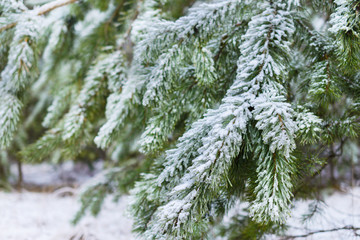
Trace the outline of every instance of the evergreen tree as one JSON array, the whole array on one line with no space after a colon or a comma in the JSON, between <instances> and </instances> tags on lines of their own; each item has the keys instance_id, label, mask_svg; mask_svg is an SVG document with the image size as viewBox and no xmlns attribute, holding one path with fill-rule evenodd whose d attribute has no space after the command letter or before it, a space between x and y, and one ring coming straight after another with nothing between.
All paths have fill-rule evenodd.
<instances>
[{"instance_id":1,"label":"evergreen tree","mask_svg":"<svg viewBox=\"0 0 360 240\"><path fill-rule=\"evenodd\" d=\"M101 148L105 151L109 169L102 180L88 189L81 198L83 205L76 217L75 222L90 208L93 214L97 214L106 195L111 192L117 196L130 190L134 198L131 209L134 220L134 230L144 239L195 239L212 238L208 228L218 224L226 213L240 201L249 203L248 215L234 217L232 222L215 233L233 239L237 237L255 239L268 232L279 232L291 212L291 204L294 199L312 196L308 188L313 178L328 165L334 170L337 161L345 164L352 161L357 149L360 113L358 104L360 51L359 13L360 2L353 0L322 1L288 0L221 0L217 1L167 0L57 0L31 10L19 0L0 0L0 145L5 157L8 152L20 150L21 160L35 163L47 159L75 159L90 153L99 156ZM27 134L32 126L38 126L40 121L44 129L36 131L36 141Z\"/></svg>"}]
</instances>

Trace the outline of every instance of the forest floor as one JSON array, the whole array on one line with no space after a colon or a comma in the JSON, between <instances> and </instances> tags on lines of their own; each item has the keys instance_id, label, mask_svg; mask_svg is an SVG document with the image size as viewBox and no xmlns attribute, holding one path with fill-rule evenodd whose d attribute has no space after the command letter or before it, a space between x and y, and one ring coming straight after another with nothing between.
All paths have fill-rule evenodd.
<instances>
[{"instance_id":1,"label":"forest floor","mask_svg":"<svg viewBox=\"0 0 360 240\"><path fill-rule=\"evenodd\" d=\"M86 167L68 162L60 166L54 166L47 164L42 164L37 166L27 165L23 167L24 189L20 192L16 191L4 192L0 192L0 240L114 240L130 240L134 239L131 230L132 221L126 214L126 209L129 197L125 196L121 198L118 202L113 202L111 197L107 198L104 203L101 211L97 218L90 215L85 215L78 224L74 226L71 221L80 207L79 197L85 185L89 182L92 176L97 173L101 166L95 166L95 169L91 171ZM17 171L14 167L13 172Z\"/></svg>"},{"instance_id":2,"label":"forest floor","mask_svg":"<svg viewBox=\"0 0 360 240\"><path fill-rule=\"evenodd\" d=\"M124 196L117 202L113 202L111 197L107 198L98 217L87 215L75 226L70 223L80 207L79 196L83 188L102 166L97 167L91 171L83 171L84 167L71 164L66 164L58 168L47 164L38 166L24 166L24 184L28 190L4 192L0 192L0 240L7 240L127 240L131 240L135 238L131 231L132 220L125 214L129 197ZM294 239L320 240L327 239L338 240L348 240L357 239L353 230L345 230L327 231L350 226L360 227L360 187L346 188L341 191L325 193L323 197L324 201L316 203L310 200L296 202L290 219L288 223L290 227L286 234L290 236L308 235L306 237ZM312 209L316 209L316 214L309 220L303 221L304 216L310 213ZM268 235L265 239L286 239L276 236Z\"/></svg>"},{"instance_id":3,"label":"forest floor","mask_svg":"<svg viewBox=\"0 0 360 240\"><path fill-rule=\"evenodd\" d=\"M75 227L70 223L79 208L79 204L76 195L63 197L55 194L23 192L21 193L0 193L0 239L3 240L97 240L129 240L133 239L131 232L131 220L124 215L127 201L126 197L122 198L118 203L113 203L110 198L105 203L98 217L86 216Z\"/></svg>"}]
</instances>

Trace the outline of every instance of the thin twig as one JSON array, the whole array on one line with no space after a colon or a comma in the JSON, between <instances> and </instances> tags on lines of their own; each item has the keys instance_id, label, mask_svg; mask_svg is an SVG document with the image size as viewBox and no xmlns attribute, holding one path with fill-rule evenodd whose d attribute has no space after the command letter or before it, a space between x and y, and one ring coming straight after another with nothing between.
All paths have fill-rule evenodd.
<instances>
[{"instance_id":1,"label":"thin twig","mask_svg":"<svg viewBox=\"0 0 360 240\"><path fill-rule=\"evenodd\" d=\"M345 226L343 227L336 228L324 230L313 231L306 234L298 235L294 235L284 236L280 239L288 239L303 238L310 237L308 236L314 235L320 233L332 232L344 230L351 230L353 231L355 236L360 236L360 234L356 232L360 230L360 227L349 226Z\"/></svg>"},{"instance_id":2,"label":"thin twig","mask_svg":"<svg viewBox=\"0 0 360 240\"><path fill-rule=\"evenodd\" d=\"M45 4L36 10L38 12L37 14L38 16L43 15L57 8L73 3L79 0L58 0L56 1Z\"/></svg>"},{"instance_id":3,"label":"thin twig","mask_svg":"<svg viewBox=\"0 0 360 240\"><path fill-rule=\"evenodd\" d=\"M104 29L106 30L104 30L107 37L109 26L110 28L110 25L114 19L118 16L119 12L123 7L125 3L125 0L123 0L116 8L112 14L110 18L105 24L105 28Z\"/></svg>"}]
</instances>

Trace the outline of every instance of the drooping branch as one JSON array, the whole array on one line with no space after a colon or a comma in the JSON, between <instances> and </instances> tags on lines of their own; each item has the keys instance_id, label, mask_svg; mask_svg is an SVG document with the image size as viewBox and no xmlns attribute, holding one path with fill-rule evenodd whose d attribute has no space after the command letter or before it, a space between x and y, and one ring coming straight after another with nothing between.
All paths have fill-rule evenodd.
<instances>
[{"instance_id":1,"label":"drooping branch","mask_svg":"<svg viewBox=\"0 0 360 240\"><path fill-rule=\"evenodd\" d=\"M39 16L44 15L57 8L74 3L79 0L58 0L45 4L42 6L30 11L35 11L35 15ZM10 29L16 26L17 24L17 22L13 22L1 27L0 28L0 33L3 31Z\"/></svg>"}]
</instances>

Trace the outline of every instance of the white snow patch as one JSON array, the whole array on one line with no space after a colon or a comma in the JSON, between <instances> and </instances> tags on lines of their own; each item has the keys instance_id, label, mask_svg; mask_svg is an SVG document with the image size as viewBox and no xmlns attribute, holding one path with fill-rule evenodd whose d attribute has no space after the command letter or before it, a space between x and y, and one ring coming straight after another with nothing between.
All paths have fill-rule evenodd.
<instances>
[{"instance_id":1,"label":"white snow patch","mask_svg":"<svg viewBox=\"0 0 360 240\"><path fill-rule=\"evenodd\" d=\"M70 223L80 206L78 200L78 196L60 197L54 194L22 192L24 193L6 193L0 192L0 239L13 240L77 240L130 240L134 238L131 232L132 221L124 215L126 207L128 201L128 197L123 197L116 204L111 200L111 196L107 198L98 217L86 216L82 219L78 225L74 226Z\"/></svg>"}]
</instances>

